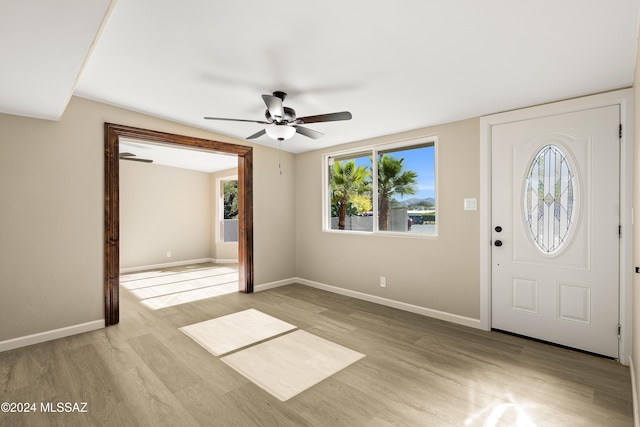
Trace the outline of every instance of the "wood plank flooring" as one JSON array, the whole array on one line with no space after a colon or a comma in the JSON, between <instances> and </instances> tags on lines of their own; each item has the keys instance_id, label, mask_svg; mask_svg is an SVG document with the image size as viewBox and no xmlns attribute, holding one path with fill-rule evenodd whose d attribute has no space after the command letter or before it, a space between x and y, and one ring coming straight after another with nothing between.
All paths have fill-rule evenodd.
<instances>
[{"instance_id":1,"label":"wood plank flooring","mask_svg":"<svg viewBox=\"0 0 640 427\"><path fill-rule=\"evenodd\" d=\"M121 320L118 326L0 353L0 402L36 402L37 413L0 413L0 426L367 426L629 426L633 425L630 369L609 360L495 332L481 331L298 285L291 285L249 295L235 293L155 310L142 305L129 290L121 287ZM356 363L283 403L241 375L178 330L179 327L252 308L293 324L305 331L367 355ZM42 413L40 404L50 402L87 402L86 413Z\"/></svg>"},{"instance_id":2,"label":"wood plank flooring","mask_svg":"<svg viewBox=\"0 0 640 427\"><path fill-rule=\"evenodd\" d=\"M238 291L238 284L239 276L237 264L226 264L218 265L211 263L195 264L126 274L120 276L120 284L138 298L142 304L152 309L160 309L172 306L200 300Z\"/></svg>"}]
</instances>

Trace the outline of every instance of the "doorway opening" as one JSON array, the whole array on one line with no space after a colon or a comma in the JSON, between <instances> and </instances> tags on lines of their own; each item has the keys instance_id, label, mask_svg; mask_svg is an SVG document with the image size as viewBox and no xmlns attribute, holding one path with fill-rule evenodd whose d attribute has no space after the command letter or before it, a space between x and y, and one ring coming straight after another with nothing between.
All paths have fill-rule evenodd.
<instances>
[{"instance_id":1,"label":"doorway opening","mask_svg":"<svg viewBox=\"0 0 640 427\"><path fill-rule=\"evenodd\" d=\"M238 211L238 290L243 293L253 293L254 278L253 267L253 248L252 151L251 147L198 138L155 131L108 123L105 123L105 190L104 194L105 212L104 242L105 246L104 272L105 312L105 327L119 322L120 235L119 176L119 144L121 138L137 141L236 155L238 175L237 207Z\"/></svg>"}]
</instances>

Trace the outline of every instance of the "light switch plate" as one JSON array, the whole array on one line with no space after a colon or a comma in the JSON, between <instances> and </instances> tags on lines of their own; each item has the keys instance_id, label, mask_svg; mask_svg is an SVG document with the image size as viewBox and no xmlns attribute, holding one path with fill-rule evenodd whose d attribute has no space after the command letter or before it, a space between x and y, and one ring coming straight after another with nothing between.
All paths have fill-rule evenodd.
<instances>
[{"instance_id":1,"label":"light switch plate","mask_svg":"<svg viewBox=\"0 0 640 427\"><path fill-rule=\"evenodd\" d=\"M468 210L473 211L477 210L477 199L475 198L465 198L464 201L464 210Z\"/></svg>"}]
</instances>

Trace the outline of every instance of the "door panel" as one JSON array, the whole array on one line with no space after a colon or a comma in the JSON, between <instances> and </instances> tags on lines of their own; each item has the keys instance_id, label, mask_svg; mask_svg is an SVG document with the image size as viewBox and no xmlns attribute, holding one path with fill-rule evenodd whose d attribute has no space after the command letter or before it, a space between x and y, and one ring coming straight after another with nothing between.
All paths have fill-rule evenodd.
<instances>
[{"instance_id":1,"label":"door panel","mask_svg":"<svg viewBox=\"0 0 640 427\"><path fill-rule=\"evenodd\" d=\"M492 126L492 240L492 327L613 357L618 357L619 281L619 105Z\"/></svg>"}]
</instances>

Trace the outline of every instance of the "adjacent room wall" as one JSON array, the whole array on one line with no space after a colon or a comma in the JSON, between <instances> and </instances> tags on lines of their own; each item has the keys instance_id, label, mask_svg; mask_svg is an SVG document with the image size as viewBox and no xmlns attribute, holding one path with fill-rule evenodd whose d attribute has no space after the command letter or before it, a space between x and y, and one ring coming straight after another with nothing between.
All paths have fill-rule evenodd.
<instances>
[{"instance_id":1,"label":"adjacent room wall","mask_svg":"<svg viewBox=\"0 0 640 427\"><path fill-rule=\"evenodd\" d=\"M463 211L464 198L479 198L479 118L457 122L306 153L296 156L296 226L297 276L318 283L417 306L471 319L479 319L479 211ZM342 150L415 138L438 134L437 159L438 222L439 234L437 238L419 238L326 232L322 231L322 182L323 155ZM387 288L381 288L379 284L379 276L386 276Z\"/></svg>"},{"instance_id":2,"label":"adjacent room wall","mask_svg":"<svg viewBox=\"0 0 640 427\"><path fill-rule=\"evenodd\" d=\"M120 269L124 269L211 258L210 237L211 233L212 193L210 173L152 164L120 160ZM166 252L171 252L170 258Z\"/></svg>"},{"instance_id":3,"label":"adjacent room wall","mask_svg":"<svg viewBox=\"0 0 640 427\"><path fill-rule=\"evenodd\" d=\"M295 277L295 231L293 227L294 197L293 155L283 151L280 155L285 172L282 176L278 169L278 150L226 137L203 130L73 96L61 120L57 122L0 114L0 246L0 345L9 340L83 324L100 325L104 315L103 269L104 189L104 123L107 122L246 145L254 146L254 260L256 285Z\"/></svg>"}]
</instances>

